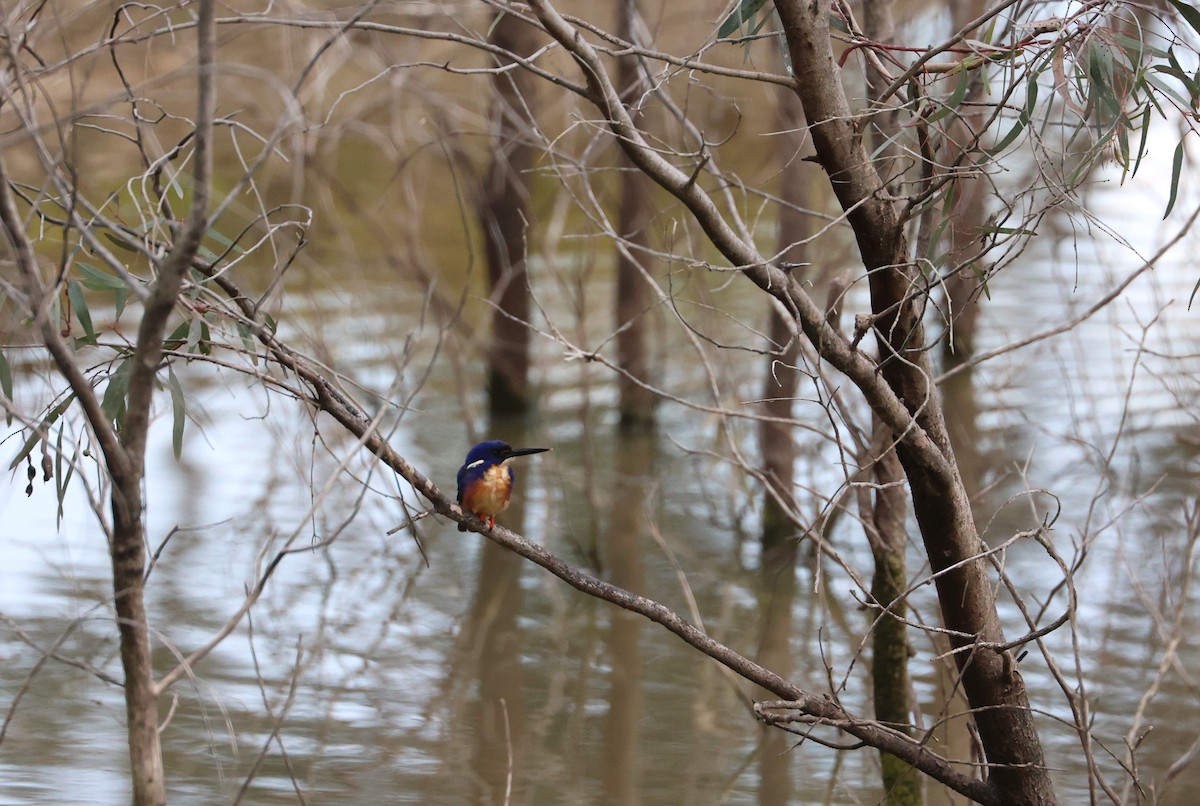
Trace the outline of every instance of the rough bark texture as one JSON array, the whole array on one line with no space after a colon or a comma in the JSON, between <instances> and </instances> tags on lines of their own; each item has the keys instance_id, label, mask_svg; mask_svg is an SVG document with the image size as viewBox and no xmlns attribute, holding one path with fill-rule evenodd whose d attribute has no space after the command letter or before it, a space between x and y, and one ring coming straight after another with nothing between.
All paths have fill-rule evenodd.
<instances>
[{"instance_id":1,"label":"rough bark texture","mask_svg":"<svg viewBox=\"0 0 1200 806\"><path fill-rule=\"evenodd\" d=\"M907 609L901 596L907 587L906 556L906 495L902 486L903 471L895 451L890 448L891 431L877 423L870 453L876 458L872 470L876 488L871 516L871 548L875 563L871 593L875 602L886 610L874 623L872 638L872 667L873 695L876 718L907 734L911 734L910 713L909 649L906 623ZM894 756L881 752L881 764L886 803L890 806L914 806L922 802L921 779L909 764Z\"/></svg>"},{"instance_id":2,"label":"rough bark texture","mask_svg":"<svg viewBox=\"0 0 1200 806\"><path fill-rule=\"evenodd\" d=\"M133 780L133 802L139 806L166 803L164 772L158 730L157 692L154 684L151 651L143 582L145 566L144 535L140 504L134 507L127 506L121 501L130 497L130 490L119 490L114 482L112 563L115 596L114 601L120 638L120 652L124 674L128 742ZM136 487L132 492L135 497L141 494Z\"/></svg>"},{"instance_id":3,"label":"rough bark texture","mask_svg":"<svg viewBox=\"0 0 1200 806\"><path fill-rule=\"evenodd\" d=\"M977 534L967 496L957 473L925 343L920 296L909 296L920 282L909 263L907 241L897 213L855 127L834 60L830 38L831 1L776 0L792 59L797 92L804 106L820 164L826 169L833 189L852 226L865 267L869 273L875 335L880 345L883 377L942 456L949 471L936 472L907 439L897 442L897 451L909 482L915 513L932 569L937 573L937 587L945 626L966 636L956 639L960 672L987 757L989 785L1004 801L1015 804L1053 803L1054 796L1022 680L1010 652L972 646L977 642L1004 643L985 561L975 558L984 547Z\"/></svg>"},{"instance_id":4,"label":"rough bark texture","mask_svg":"<svg viewBox=\"0 0 1200 806\"><path fill-rule=\"evenodd\" d=\"M906 555L906 494L903 488L904 471L892 445L892 432L875 417L868 460L876 487L873 498L866 496L870 512L864 514L874 565L871 594L875 602L884 609L873 624L872 643L873 698L876 718L910 735L912 706L908 664L909 656L905 601L901 597L907 586ZM898 130L901 123L896 110L880 101L890 80L869 63L866 67L867 95L879 110L871 119L872 152L877 154L877 170L889 189L903 181L908 157L889 134ZM894 756L881 752L881 769L885 803L889 806L916 806L922 802L921 779L908 764ZM889 44L894 41L895 31L890 0L863 0L862 9L864 32L874 42Z\"/></svg>"},{"instance_id":5,"label":"rough bark texture","mask_svg":"<svg viewBox=\"0 0 1200 806\"><path fill-rule=\"evenodd\" d=\"M530 330L525 323L529 320L530 302L526 264L527 234L529 223L529 183L536 152L525 135L524 110L533 101L531 78L523 71L509 71L495 74L493 112L493 160L484 181L478 207L485 248L489 283L493 302L499 307L492 317L492 331L488 357L489 406L493 415L524 413L532 404L529 377ZM492 30L492 42L512 53L526 56L534 50L533 29L510 14L498 14Z\"/></svg>"}]
</instances>

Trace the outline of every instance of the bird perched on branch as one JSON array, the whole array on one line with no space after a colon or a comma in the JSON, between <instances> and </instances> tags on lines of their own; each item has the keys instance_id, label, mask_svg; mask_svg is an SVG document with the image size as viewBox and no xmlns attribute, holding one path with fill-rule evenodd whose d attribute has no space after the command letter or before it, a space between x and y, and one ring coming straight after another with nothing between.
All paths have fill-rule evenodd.
<instances>
[{"instance_id":1,"label":"bird perched on branch","mask_svg":"<svg viewBox=\"0 0 1200 806\"><path fill-rule=\"evenodd\" d=\"M457 501L462 508L488 523L489 529L495 526L495 516L507 509L515 479L513 471L508 465L510 460L517 457L548 451L548 448L529 448L515 449L501 440L490 440L475 445L468 453L457 475L458 494ZM458 531L467 531L466 525L459 524Z\"/></svg>"}]
</instances>

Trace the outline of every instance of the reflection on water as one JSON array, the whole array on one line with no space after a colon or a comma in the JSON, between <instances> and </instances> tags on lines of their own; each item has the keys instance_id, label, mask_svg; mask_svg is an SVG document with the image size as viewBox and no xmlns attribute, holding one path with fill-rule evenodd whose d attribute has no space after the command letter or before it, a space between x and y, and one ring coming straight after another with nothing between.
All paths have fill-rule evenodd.
<instances>
[{"instance_id":1,"label":"reflection on water","mask_svg":"<svg viewBox=\"0 0 1200 806\"><path fill-rule=\"evenodd\" d=\"M180 367L196 416L181 463L171 456L169 422L157 423L149 456L152 542L172 533L149 585L160 667L202 642L237 608L265 548L339 533L332 546L286 560L251 618L183 683L163 740L176 802L315 803L859 803L878 799L878 760L872 752L826 752L758 727L747 710L749 691L657 627L578 593L481 538L426 519L413 534L386 535L419 501L324 422L316 440L308 416L219 372ZM1179 614L1194 625L1196 600L1180 598L1184 504L1196 495L1196 323L1183 307L1195 269L1173 262L1135 284L1128 300L1073 332L962 375L944 389L958 453L988 539L998 542L1060 510L1051 535L1067 562L1080 558L1077 649L1065 629L1049 637L1062 682L1035 650L1021 662L1066 802L1083 801L1087 785L1061 687L1076 688L1075 650L1095 718L1097 756L1114 782L1126 732L1159 663L1164 632ZM536 421L491 424L489 434L556 449L522 463L515 503L502 520L574 563L687 614L693 602L709 633L820 692L832 688L851 710L868 712L866 626L848 576L832 563L810 564L805 546L756 553L758 489L730 469L722 428L752 456L752 425L669 404L657 435L622 438L613 428L611 378L547 349L541 356L542 408ZM52 489L39 484L29 500L11 483L0 489L0 610L13 621L0 629L0 704L16 710L0 751L0 803L122 803L126 797L121 692L83 669L38 660L47 650L117 675L103 540L77 487L57 527ZM417 382L440 341L404 289L373 287L352 305L311 302L335 364L380 395L404 366L397 398L416 392L411 408L389 424L393 445L450 490L478 400L460 398L451 361L439 359L423 387ZM1036 242L1025 263L996 285L979 336L983 350L1056 322L1098 298L1120 274L1103 254L1073 256L1068 270ZM1197 736L1199 648L1185 640L1143 719L1142 774L1159 778ZM926 727L956 711L938 645L916 636L913 675ZM1062 575L1040 548L1024 542L1006 553L1005 572L1039 598L1054 592ZM833 448L803 445L797 475L807 490L832 491L841 480ZM733 406L754 396L758 361L712 354ZM872 561L854 524L846 518L831 539L866 579ZM701 362L673 361L662 382L671 389L704 389ZM1178 776L1163 800L1181 804L1200 784L1195 765ZM952 727L934 734L944 752L967 758L967 739ZM756 298L734 285L720 292L725 310L751 311ZM347 456L349 471L315 507L308 490L321 488ZM914 597L915 619L937 621L927 590ZM556 315L575 311L548 288L541 299ZM1025 630L1014 606L1004 603L1008 634ZM1140 351L1142 327L1172 299ZM798 405L798 416L820 424L817 408ZM1061 594L1047 605L1051 619L1064 607ZM909 567L923 572L915 549Z\"/></svg>"}]
</instances>

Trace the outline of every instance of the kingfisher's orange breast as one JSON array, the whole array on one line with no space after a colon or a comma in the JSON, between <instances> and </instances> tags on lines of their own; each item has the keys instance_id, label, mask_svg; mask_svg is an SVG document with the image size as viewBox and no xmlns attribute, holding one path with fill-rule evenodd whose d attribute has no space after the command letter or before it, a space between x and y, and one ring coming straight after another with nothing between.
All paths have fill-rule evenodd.
<instances>
[{"instance_id":1,"label":"kingfisher's orange breast","mask_svg":"<svg viewBox=\"0 0 1200 806\"><path fill-rule=\"evenodd\" d=\"M488 468L480 479L469 485L464 492L462 502L463 508L480 516L494 516L503 512L508 507L512 489L511 472L505 465L495 465Z\"/></svg>"}]
</instances>

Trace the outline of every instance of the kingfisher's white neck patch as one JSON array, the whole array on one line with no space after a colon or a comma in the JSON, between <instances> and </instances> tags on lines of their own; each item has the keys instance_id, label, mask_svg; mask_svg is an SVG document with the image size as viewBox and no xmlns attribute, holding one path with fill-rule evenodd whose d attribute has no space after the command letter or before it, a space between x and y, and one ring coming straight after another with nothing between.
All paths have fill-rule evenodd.
<instances>
[{"instance_id":1,"label":"kingfisher's white neck patch","mask_svg":"<svg viewBox=\"0 0 1200 806\"><path fill-rule=\"evenodd\" d=\"M480 459L475 461L468 464L466 468L471 469L484 464L486 460Z\"/></svg>"}]
</instances>

